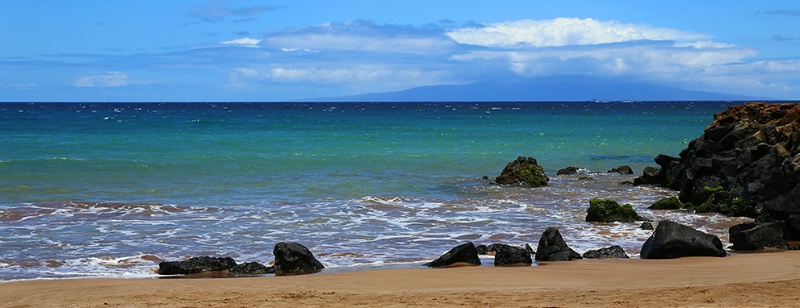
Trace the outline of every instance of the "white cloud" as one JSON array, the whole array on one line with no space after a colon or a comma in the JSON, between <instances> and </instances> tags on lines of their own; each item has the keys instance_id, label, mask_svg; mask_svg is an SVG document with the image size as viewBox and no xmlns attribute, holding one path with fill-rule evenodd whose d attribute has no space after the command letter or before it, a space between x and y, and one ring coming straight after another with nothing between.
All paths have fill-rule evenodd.
<instances>
[{"instance_id":1,"label":"white cloud","mask_svg":"<svg viewBox=\"0 0 800 308\"><path fill-rule=\"evenodd\" d=\"M230 72L228 86L234 88L242 88L247 86L264 82L283 84L329 85L341 86L362 91L385 91L396 90L425 85L447 83L449 71L441 70L434 70L412 67L402 67L379 64L364 64L362 65L349 65L338 67L284 66L239 67Z\"/></svg>"},{"instance_id":2,"label":"white cloud","mask_svg":"<svg viewBox=\"0 0 800 308\"><path fill-rule=\"evenodd\" d=\"M441 54L451 51L455 46L454 42L442 34L441 29L423 29L410 27L378 25L365 21L353 21L355 22L326 24L304 29L294 29L268 35L262 45L266 47L284 50L342 51L362 51L378 53L433 54Z\"/></svg>"},{"instance_id":3,"label":"white cloud","mask_svg":"<svg viewBox=\"0 0 800 308\"><path fill-rule=\"evenodd\" d=\"M616 21L600 21L590 18L585 19L571 18L558 18L550 20L524 20L498 23L479 28L467 28L454 30L447 33L448 36L458 43L478 46L508 48L569 46L574 45L594 45L643 40L693 40L704 39L703 35L695 34L667 28L657 28L641 25L620 23Z\"/></svg>"},{"instance_id":4,"label":"white cloud","mask_svg":"<svg viewBox=\"0 0 800 308\"><path fill-rule=\"evenodd\" d=\"M129 77L123 73L111 71L104 75L100 75L84 76L78 78L74 83L74 87L118 87L125 86L129 84Z\"/></svg>"},{"instance_id":5,"label":"white cloud","mask_svg":"<svg viewBox=\"0 0 800 308\"><path fill-rule=\"evenodd\" d=\"M246 37L245 38L241 38L227 41L220 42L220 44L227 45L233 45L245 47L251 47L255 48L259 47L258 44L263 40Z\"/></svg>"}]
</instances>

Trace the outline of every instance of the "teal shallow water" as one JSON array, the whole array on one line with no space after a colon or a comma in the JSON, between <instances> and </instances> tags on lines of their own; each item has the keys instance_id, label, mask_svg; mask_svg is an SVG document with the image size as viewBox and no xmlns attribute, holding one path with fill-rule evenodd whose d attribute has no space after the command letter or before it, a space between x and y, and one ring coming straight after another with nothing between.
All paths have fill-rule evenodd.
<instances>
[{"instance_id":1,"label":"teal shallow water","mask_svg":"<svg viewBox=\"0 0 800 308\"><path fill-rule=\"evenodd\" d=\"M610 237L608 231L627 225L597 226L580 221L588 198L614 196L641 208L670 191L617 185L630 176L606 175L603 171L622 165L631 165L639 175L657 153L676 155L713 120L713 114L725 110L730 102L500 103L378 103L54 104L0 104L0 279L112 275L151 275L154 264L148 256L169 259L206 254L239 256L244 261L270 261L272 245L279 240L296 240L309 246L330 266L416 262L433 257L462 241L528 243L534 245L546 225L560 225L584 247L620 241L634 251L642 235L634 231ZM505 164L521 155L536 157L553 181L546 189L501 188L482 181L481 176L496 177ZM557 168L580 166L596 180L587 182L555 175ZM691 222L716 223L722 218L682 215Z\"/></svg>"}]
</instances>

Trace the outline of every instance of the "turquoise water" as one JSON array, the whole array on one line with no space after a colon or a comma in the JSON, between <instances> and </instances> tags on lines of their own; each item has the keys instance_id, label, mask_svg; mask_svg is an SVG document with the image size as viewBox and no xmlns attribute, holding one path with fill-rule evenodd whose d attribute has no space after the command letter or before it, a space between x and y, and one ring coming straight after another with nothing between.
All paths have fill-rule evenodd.
<instances>
[{"instance_id":1,"label":"turquoise water","mask_svg":"<svg viewBox=\"0 0 800 308\"><path fill-rule=\"evenodd\" d=\"M722 111L734 102L657 102L483 103L134 103L84 104L70 103L0 104L0 280L54 277L152 275L153 259L172 259L202 255L231 255L242 261L270 262L272 244L291 239L307 245L330 267L349 267L423 261L465 240L535 244L546 225L560 225L584 247L613 242L615 238L602 235L623 225L594 226L580 220L585 201L602 193L642 206L673 191L617 185L632 176L606 175L605 171L621 165L631 165L637 174L659 153L676 155ZM539 189L498 187L480 178L497 176L505 165L519 156L535 156L552 179L550 187ZM595 180L587 182L568 177L555 177L556 170L568 166L579 166ZM623 244L635 251L642 234L633 232L622 237ZM691 222L718 219L697 216Z\"/></svg>"}]
</instances>

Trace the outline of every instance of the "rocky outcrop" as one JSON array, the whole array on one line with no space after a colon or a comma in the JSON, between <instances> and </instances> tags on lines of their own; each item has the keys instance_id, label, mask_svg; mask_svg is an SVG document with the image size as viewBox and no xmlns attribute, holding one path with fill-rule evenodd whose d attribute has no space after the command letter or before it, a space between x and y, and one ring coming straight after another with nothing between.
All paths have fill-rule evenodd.
<instances>
[{"instance_id":1,"label":"rocky outcrop","mask_svg":"<svg viewBox=\"0 0 800 308\"><path fill-rule=\"evenodd\" d=\"M495 180L497 184L506 185L526 185L532 187L537 187L546 186L549 180L549 178L545 175L544 170L541 166L539 166L536 159L531 157L519 157L514 161L509 163Z\"/></svg>"},{"instance_id":2,"label":"rocky outcrop","mask_svg":"<svg viewBox=\"0 0 800 308\"><path fill-rule=\"evenodd\" d=\"M324 267L305 246L294 242L279 242L274 246L273 253L275 257L274 267L276 276L294 275L298 275L314 273L321 271Z\"/></svg>"},{"instance_id":3,"label":"rocky outcrop","mask_svg":"<svg viewBox=\"0 0 800 308\"><path fill-rule=\"evenodd\" d=\"M732 216L756 217L760 222L786 221L785 236L789 239L800 239L800 194L800 104L782 104L748 103L742 106L731 106L728 110L715 115L714 120L705 130L702 136L690 142L677 158L664 155L656 156L655 161L661 167L655 175L651 170L635 180L635 184L657 184L680 191L680 201L691 204L696 211L716 212Z\"/></svg>"},{"instance_id":4,"label":"rocky outcrop","mask_svg":"<svg viewBox=\"0 0 800 308\"><path fill-rule=\"evenodd\" d=\"M531 251L523 247L508 245L495 245L495 251L494 266L530 266L533 262L531 255Z\"/></svg>"},{"instance_id":5,"label":"rocky outcrop","mask_svg":"<svg viewBox=\"0 0 800 308\"><path fill-rule=\"evenodd\" d=\"M562 237L559 230L554 227L548 227L543 234L539 241L535 256L535 261L567 261L575 259L582 259L581 255L569 247Z\"/></svg>"},{"instance_id":6,"label":"rocky outcrop","mask_svg":"<svg viewBox=\"0 0 800 308\"><path fill-rule=\"evenodd\" d=\"M590 200L590 207L587 209L586 222L612 222L616 221L623 222L629 222L646 220L637 214L630 204L620 205L613 199L602 199L594 198Z\"/></svg>"},{"instance_id":7,"label":"rocky outcrop","mask_svg":"<svg viewBox=\"0 0 800 308\"><path fill-rule=\"evenodd\" d=\"M435 260L429 263L427 263L423 266L438 268L442 267L465 266L479 266L481 263L476 247L473 242L468 242L453 248Z\"/></svg>"},{"instance_id":8,"label":"rocky outcrop","mask_svg":"<svg viewBox=\"0 0 800 308\"><path fill-rule=\"evenodd\" d=\"M586 259L597 259L620 258L629 258L629 257L621 246L614 245L609 247L596 250L590 250L584 253L582 257Z\"/></svg>"},{"instance_id":9,"label":"rocky outcrop","mask_svg":"<svg viewBox=\"0 0 800 308\"><path fill-rule=\"evenodd\" d=\"M729 229L730 240L733 245L732 249L737 250L741 250L758 251L767 248L772 248L784 250L789 248L784 238L784 222L772 222L759 225L748 223L734 226Z\"/></svg>"},{"instance_id":10,"label":"rocky outcrop","mask_svg":"<svg viewBox=\"0 0 800 308\"><path fill-rule=\"evenodd\" d=\"M641 259L665 259L695 256L710 256L723 257L727 255L726 251L723 248L720 239L716 236L705 233L684 225L670 221L665 220L660 222L651 236L643 245L640 253Z\"/></svg>"}]
</instances>

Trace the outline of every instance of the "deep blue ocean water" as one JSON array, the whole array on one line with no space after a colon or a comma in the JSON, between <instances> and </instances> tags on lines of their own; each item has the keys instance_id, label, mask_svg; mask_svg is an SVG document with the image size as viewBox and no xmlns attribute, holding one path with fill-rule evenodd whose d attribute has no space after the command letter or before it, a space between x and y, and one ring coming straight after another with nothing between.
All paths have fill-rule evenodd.
<instances>
[{"instance_id":1,"label":"deep blue ocean water","mask_svg":"<svg viewBox=\"0 0 800 308\"><path fill-rule=\"evenodd\" d=\"M270 262L275 242L296 241L308 246L327 267L345 269L405 264L414 267L467 240L478 244L503 243L535 246L546 226L560 226L567 242L580 252L613 244L621 245L634 256L650 232L638 229L638 224L591 224L583 221L589 198L610 197L629 203L653 220L669 218L724 236L725 227L737 219L680 212L649 211L645 208L659 198L676 194L660 188L619 185L640 174L658 153L675 156L713 120L713 115L741 102L527 102L471 103L0 103L0 280L85 277L153 277L158 260L175 260L190 256L231 256L241 262ZM545 188L498 187L481 178L495 178L506 164L519 156L535 156L552 180ZM605 174L605 170L629 164L637 175ZM556 170L569 166L584 168L578 176L556 176Z\"/></svg>"}]
</instances>

